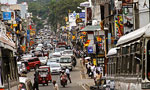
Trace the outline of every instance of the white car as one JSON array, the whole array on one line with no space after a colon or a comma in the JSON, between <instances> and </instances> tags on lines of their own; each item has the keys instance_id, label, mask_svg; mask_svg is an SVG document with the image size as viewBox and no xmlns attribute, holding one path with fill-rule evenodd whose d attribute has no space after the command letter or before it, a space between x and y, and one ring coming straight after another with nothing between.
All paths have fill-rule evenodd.
<instances>
[{"instance_id":1,"label":"white car","mask_svg":"<svg viewBox=\"0 0 150 90\"><path fill-rule=\"evenodd\" d=\"M51 59L48 59L47 64L48 66L51 62L55 62L58 63L60 59L61 58L50 58Z\"/></svg>"},{"instance_id":2,"label":"white car","mask_svg":"<svg viewBox=\"0 0 150 90\"><path fill-rule=\"evenodd\" d=\"M46 57L39 57L39 59L41 63L41 65L46 65L48 58Z\"/></svg>"},{"instance_id":3,"label":"white car","mask_svg":"<svg viewBox=\"0 0 150 90\"><path fill-rule=\"evenodd\" d=\"M50 66L51 73L54 74L60 74L61 68L61 67L60 63L52 62L52 64L51 62L49 66Z\"/></svg>"},{"instance_id":4,"label":"white car","mask_svg":"<svg viewBox=\"0 0 150 90\"><path fill-rule=\"evenodd\" d=\"M65 55L73 56L73 50L64 50L62 54L62 55L66 56Z\"/></svg>"},{"instance_id":5,"label":"white car","mask_svg":"<svg viewBox=\"0 0 150 90\"><path fill-rule=\"evenodd\" d=\"M19 77L19 81L18 90L33 90L32 83L30 79L26 77Z\"/></svg>"}]
</instances>

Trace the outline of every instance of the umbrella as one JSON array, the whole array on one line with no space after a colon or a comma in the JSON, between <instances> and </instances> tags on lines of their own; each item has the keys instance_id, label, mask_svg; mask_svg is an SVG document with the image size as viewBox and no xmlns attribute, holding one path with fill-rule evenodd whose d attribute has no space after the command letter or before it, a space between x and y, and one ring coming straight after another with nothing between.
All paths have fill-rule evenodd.
<instances>
[{"instance_id":1,"label":"umbrella","mask_svg":"<svg viewBox=\"0 0 150 90\"><path fill-rule=\"evenodd\" d=\"M85 57L85 60L90 59L92 58L90 57Z\"/></svg>"}]
</instances>

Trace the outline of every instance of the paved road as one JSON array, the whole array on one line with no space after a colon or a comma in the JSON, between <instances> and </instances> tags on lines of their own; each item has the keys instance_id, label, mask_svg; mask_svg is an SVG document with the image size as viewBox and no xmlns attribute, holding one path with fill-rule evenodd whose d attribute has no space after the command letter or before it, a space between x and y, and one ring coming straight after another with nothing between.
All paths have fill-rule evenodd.
<instances>
[{"instance_id":1,"label":"paved road","mask_svg":"<svg viewBox=\"0 0 150 90\"><path fill-rule=\"evenodd\" d=\"M71 70L71 75L72 83L67 82L69 83L68 84L65 88L60 85L60 80L59 75L52 75L52 79L57 81L58 85L60 90L86 90L82 87L82 83L80 70L81 68L79 63L79 61L77 65L73 70L72 72ZM52 83L48 83L50 84L47 86L45 86L39 85L39 89L42 90L53 90L53 86ZM33 76L34 72L35 71L31 72L27 75L32 81L33 83L33 79L34 77Z\"/></svg>"}]
</instances>

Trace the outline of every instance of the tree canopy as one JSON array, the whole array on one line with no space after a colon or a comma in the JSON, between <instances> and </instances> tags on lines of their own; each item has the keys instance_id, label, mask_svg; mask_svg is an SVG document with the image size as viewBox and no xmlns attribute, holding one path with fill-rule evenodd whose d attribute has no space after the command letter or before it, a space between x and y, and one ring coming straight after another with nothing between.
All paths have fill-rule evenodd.
<instances>
[{"instance_id":1,"label":"tree canopy","mask_svg":"<svg viewBox=\"0 0 150 90\"><path fill-rule=\"evenodd\" d=\"M52 29L52 30L56 30L59 24L61 27L61 25L65 25L65 17L67 17L70 10L70 12L74 12L73 11L79 12L80 10L76 8L81 4L79 3L83 2L87 0L17 0L20 2L24 1L28 2L29 8L29 12L32 12L33 16L33 20L37 25L37 29L43 28L43 24L46 19L48 23L47 24L51 25Z\"/></svg>"}]
</instances>

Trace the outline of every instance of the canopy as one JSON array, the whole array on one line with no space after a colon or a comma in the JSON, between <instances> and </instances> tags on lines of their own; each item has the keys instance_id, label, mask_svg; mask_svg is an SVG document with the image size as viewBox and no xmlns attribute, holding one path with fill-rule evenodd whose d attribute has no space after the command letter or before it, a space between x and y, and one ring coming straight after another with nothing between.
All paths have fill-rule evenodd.
<instances>
[{"instance_id":1,"label":"canopy","mask_svg":"<svg viewBox=\"0 0 150 90\"><path fill-rule=\"evenodd\" d=\"M108 52L107 56L109 56L117 54L117 52L116 48L111 48Z\"/></svg>"},{"instance_id":2,"label":"canopy","mask_svg":"<svg viewBox=\"0 0 150 90\"><path fill-rule=\"evenodd\" d=\"M100 26L87 26L83 29L79 31L87 31L85 32L89 31L93 31L100 30Z\"/></svg>"},{"instance_id":3,"label":"canopy","mask_svg":"<svg viewBox=\"0 0 150 90\"><path fill-rule=\"evenodd\" d=\"M132 32L123 36L118 40L117 45L118 46L122 44L124 44L130 41L140 38L141 36L145 35L145 37L150 37L150 24L147 25Z\"/></svg>"},{"instance_id":4,"label":"canopy","mask_svg":"<svg viewBox=\"0 0 150 90\"><path fill-rule=\"evenodd\" d=\"M90 57L85 57L85 60L90 59L92 58Z\"/></svg>"},{"instance_id":5,"label":"canopy","mask_svg":"<svg viewBox=\"0 0 150 90\"><path fill-rule=\"evenodd\" d=\"M88 1L81 3L80 2L80 6L85 7L89 7L90 6L90 2L86 2Z\"/></svg>"},{"instance_id":6,"label":"canopy","mask_svg":"<svg viewBox=\"0 0 150 90\"><path fill-rule=\"evenodd\" d=\"M5 35L1 33L0 34L0 46L8 49L14 50L15 48L15 43L9 38Z\"/></svg>"}]
</instances>

